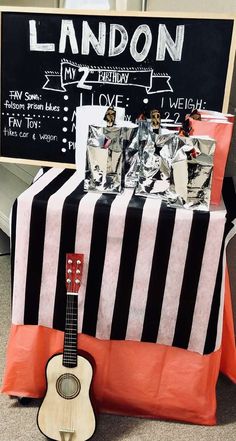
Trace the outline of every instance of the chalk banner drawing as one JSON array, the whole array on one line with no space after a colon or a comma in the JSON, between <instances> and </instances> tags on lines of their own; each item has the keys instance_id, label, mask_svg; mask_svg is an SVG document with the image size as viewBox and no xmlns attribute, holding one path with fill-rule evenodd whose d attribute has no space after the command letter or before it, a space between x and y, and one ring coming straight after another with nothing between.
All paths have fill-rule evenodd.
<instances>
[{"instance_id":1,"label":"chalk banner drawing","mask_svg":"<svg viewBox=\"0 0 236 441\"><path fill-rule=\"evenodd\" d=\"M67 91L66 85L76 84L78 88L90 90L92 89L91 83L107 84L119 86L125 86L144 87L147 94L160 93L171 91L174 92L170 84L170 76L166 74L154 74L153 69L137 69L109 68L97 68L95 67L78 65L66 60L62 60L61 64L60 73L45 73L46 78L47 80L43 87L45 89L64 92Z\"/></svg>"},{"instance_id":2,"label":"chalk banner drawing","mask_svg":"<svg viewBox=\"0 0 236 441\"><path fill-rule=\"evenodd\" d=\"M125 15L119 16L72 13L55 13L44 10L38 13L7 10L1 13L2 40L1 57L1 156L63 163L75 163L75 144L76 106L87 105L119 106L126 108L126 119L134 121L141 111L156 108L160 109L163 118L179 124L187 113L196 107L222 110L234 21L216 18L211 19L158 17L143 15L135 16Z\"/></svg>"}]
</instances>

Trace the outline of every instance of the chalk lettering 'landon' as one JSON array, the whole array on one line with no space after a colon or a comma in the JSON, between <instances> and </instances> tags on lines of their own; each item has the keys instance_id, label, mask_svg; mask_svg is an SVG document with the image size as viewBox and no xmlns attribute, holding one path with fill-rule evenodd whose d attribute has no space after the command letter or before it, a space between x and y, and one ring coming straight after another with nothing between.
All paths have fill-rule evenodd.
<instances>
[{"instance_id":1,"label":"chalk lettering 'landon'","mask_svg":"<svg viewBox=\"0 0 236 441\"><path fill-rule=\"evenodd\" d=\"M95 36L88 22L83 20L82 25L82 34L80 46L80 51L81 55L89 55L91 46L98 56L104 56L107 45L106 39L108 38L108 56L113 57L122 54L129 45L129 50L132 57L136 62L142 62L148 55L153 42L153 36L150 27L146 24L138 25L131 37L123 25L119 24L110 24L108 33L106 22L99 22L98 29L98 36ZM156 61L164 61L166 56L166 51L168 51L169 55L173 61L181 61L184 39L185 25L180 25L176 26L176 33L174 41L165 24L159 24L158 29L156 45ZM61 22L60 36L58 46L58 53L65 53L68 41L73 54L79 54L79 49L73 20L62 19ZM38 31L41 31L37 27L38 23L34 20L29 20L29 33L30 51L56 52L56 44L52 42L48 43L42 43L38 42ZM116 44L117 40L120 43Z\"/></svg>"}]
</instances>

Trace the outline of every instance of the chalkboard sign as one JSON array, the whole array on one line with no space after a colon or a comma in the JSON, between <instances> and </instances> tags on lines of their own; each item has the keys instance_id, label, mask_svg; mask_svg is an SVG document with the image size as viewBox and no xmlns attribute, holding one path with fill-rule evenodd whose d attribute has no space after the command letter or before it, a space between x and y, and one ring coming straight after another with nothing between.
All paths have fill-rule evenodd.
<instances>
[{"instance_id":1,"label":"chalkboard sign","mask_svg":"<svg viewBox=\"0 0 236 441\"><path fill-rule=\"evenodd\" d=\"M75 160L75 141L76 107L83 105L96 105L126 107L126 119L134 121L138 114L144 109L160 108L162 117L180 123L185 115L194 108L205 108L219 111L227 108L234 58L234 19L216 16L209 18L175 16L126 13L121 15L110 12L96 13L76 11L39 9L29 10L2 8L1 13L1 157L35 161L74 164Z\"/></svg>"}]
</instances>

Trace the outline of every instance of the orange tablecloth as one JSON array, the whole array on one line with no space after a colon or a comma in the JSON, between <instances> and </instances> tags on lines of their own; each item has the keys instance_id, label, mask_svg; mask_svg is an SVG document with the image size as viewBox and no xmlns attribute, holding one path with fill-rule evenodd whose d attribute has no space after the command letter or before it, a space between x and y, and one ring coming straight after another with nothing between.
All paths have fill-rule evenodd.
<instances>
[{"instance_id":1,"label":"orange tablecloth","mask_svg":"<svg viewBox=\"0 0 236 441\"><path fill-rule=\"evenodd\" d=\"M93 386L96 401L99 411L119 414L177 420L199 424L212 425L216 424L216 399L215 388L220 370L236 383L236 354L231 299L228 275L226 273L225 290L225 299L223 329L223 339L221 349L208 355L203 355L182 349L151 343L124 341L104 341L81 334L79 341L79 347L91 353L96 361L96 368ZM25 325L12 325L8 344L5 375L3 381L2 392L13 396L38 397L43 396L45 389L45 379L44 372L46 362L51 355L62 350L63 344L63 332L39 326Z\"/></svg>"}]
</instances>

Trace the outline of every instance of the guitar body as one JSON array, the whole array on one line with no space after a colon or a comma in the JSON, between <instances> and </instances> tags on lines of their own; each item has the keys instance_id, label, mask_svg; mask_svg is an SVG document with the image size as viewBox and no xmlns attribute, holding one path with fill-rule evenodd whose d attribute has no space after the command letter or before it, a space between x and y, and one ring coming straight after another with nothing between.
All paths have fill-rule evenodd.
<instances>
[{"instance_id":1,"label":"guitar body","mask_svg":"<svg viewBox=\"0 0 236 441\"><path fill-rule=\"evenodd\" d=\"M89 439L93 435L96 425L95 415L93 409L90 398L90 388L93 372L92 364L83 356L77 354L77 366L68 368L63 365L63 353L52 357L48 362L46 369L47 389L45 397L38 411L37 421L40 431L48 438L59 441L84 441Z\"/></svg>"}]
</instances>

